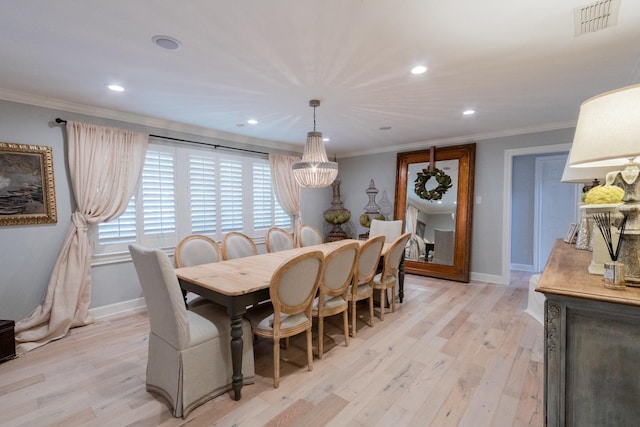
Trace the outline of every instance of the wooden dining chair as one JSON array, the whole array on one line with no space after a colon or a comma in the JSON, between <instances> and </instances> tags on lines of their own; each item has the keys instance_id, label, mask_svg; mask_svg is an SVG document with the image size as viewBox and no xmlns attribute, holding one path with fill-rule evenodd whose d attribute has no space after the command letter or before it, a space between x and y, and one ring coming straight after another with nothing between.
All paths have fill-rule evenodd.
<instances>
[{"instance_id":1,"label":"wooden dining chair","mask_svg":"<svg viewBox=\"0 0 640 427\"><path fill-rule=\"evenodd\" d=\"M357 328L357 302L363 300L368 300L369 310L369 326L373 328L374 322L373 278L376 274L385 240L384 236L380 235L369 239L361 244L359 254L354 273L352 284L349 288L347 295L350 307L351 315L351 335L356 338Z\"/></svg>"},{"instance_id":2,"label":"wooden dining chair","mask_svg":"<svg viewBox=\"0 0 640 427\"><path fill-rule=\"evenodd\" d=\"M303 247L315 245L323 243L323 239L320 231L316 228L310 225L306 224L302 224L298 228L296 236L297 240L297 247Z\"/></svg>"},{"instance_id":3,"label":"wooden dining chair","mask_svg":"<svg viewBox=\"0 0 640 427\"><path fill-rule=\"evenodd\" d=\"M284 250L293 249L295 246L292 234L281 228L276 227L272 227L267 230L265 241L266 249L268 253Z\"/></svg>"},{"instance_id":4,"label":"wooden dining chair","mask_svg":"<svg viewBox=\"0 0 640 427\"><path fill-rule=\"evenodd\" d=\"M322 251L313 250L293 257L279 266L272 276L269 289L271 304L260 304L252 309L248 310L245 316L251 323L253 332L256 336L273 339L274 388L278 388L280 380L280 339L306 332L308 367L309 372L313 369L312 329L312 305L317 291L324 267L324 256Z\"/></svg>"},{"instance_id":5,"label":"wooden dining chair","mask_svg":"<svg viewBox=\"0 0 640 427\"><path fill-rule=\"evenodd\" d=\"M240 232L230 232L225 234L222 241L223 258L227 260L239 258L256 255L259 253L253 240L245 234Z\"/></svg>"},{"instance_id":6,"label":"wooden dining chair","mask_svg":"<svg viewBox=\"0 0 640 427\"><path fill-rule=\"evenodd\" d=\"M174 416L184 418L194 408L232 388L232 362L229 341L231 330L231 321L224 308L216 304L201 304L189 310L184 305L179 283L174 268L165 252L159 249L149 249L132 243L129 248L146 304L150 327L146 376L146 390L163 396L169 402ZM253 342L245 342L242 357L243 384L253 383L254 372ZM249 322L243 321L241 326L244 334L248 334L251 330Z\"/></svg>"},{"instance_id":7,"label":"wooden dining chair","mask_svg":"<svg viewBox=\"0 0 640 427\"><path fill-rule=\"evenodd\" d=\"M347 291L353 280L354 274L358 259L360 243L355 241L343 245L326 254L324 272L319 285L318 297L313 301L312 316L318 318L318 358L322 359L323 355L324 335L324 318L342 313L343 317L343 328L345 340L345 346L349 345L348 299Z\"/></svg>"},{"instance_id":8,"label":"wooden dining chair","mask_svg":"<svg viewBox=\"0 0 640 427\"><path fill-rule=\"evenodd\" d=\"M192 234L182 239L175 248L174 258L174 262L177 268L185 267L221 261L223 259L221 247L212 239L204 235Z\"/></svg>"},{"instance_id":9,"label":"wooden dining chair","mask_svg":"<svg viewBox=\"0 0 640 427\"><path fill-rule=\"evenodd\" d=\"M373 286L374 290L380 290L380 320L384 320L385 303L388 289L391 289L391 306L392 312L395 312L395 291L398 280L398 272L407 241L411 238L411 233L405 233L392 242L384 256L382 272L376 275L373 280Z\"/></svg>"}]
</instances>

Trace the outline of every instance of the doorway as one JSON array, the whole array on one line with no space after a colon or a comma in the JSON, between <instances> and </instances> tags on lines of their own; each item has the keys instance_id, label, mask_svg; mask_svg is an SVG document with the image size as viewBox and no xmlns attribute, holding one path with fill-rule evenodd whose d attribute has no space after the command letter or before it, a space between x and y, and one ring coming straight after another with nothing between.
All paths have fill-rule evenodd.
<instances>
[{"instance_id":1,"label":"doorway","mask_svg":"<svg viewBox=\"0 0 640 427\"><path fill-rule=\"evenodd\" d=\"M561 180L568 154L560 154L535 158L535 200L534 241L533 260L534 272L541 272L544 268L555 241L565 235L571 223L576 221L575 216L578 197L578 185L562 184Z\"/></svg>"}]
</instances>

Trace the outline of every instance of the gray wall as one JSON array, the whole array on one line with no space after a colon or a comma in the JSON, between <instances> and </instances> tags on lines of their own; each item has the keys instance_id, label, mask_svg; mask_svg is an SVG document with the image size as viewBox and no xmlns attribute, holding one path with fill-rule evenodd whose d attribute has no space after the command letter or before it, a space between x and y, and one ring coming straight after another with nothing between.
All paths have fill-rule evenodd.
<instances>
[{"instance_id":1,"label":"gray wall","mask_svg":"<svg viewBox=\"0 0 640 427\"><path fill-rule=\"evenodd\" d=\"M69 226L73 205L65 160L64 127L52 124L56 117L130 129L166 136L203 141L212 139L159 129L0 100L0 141L52 146L53 154L58 217L58 224L9 227L0 227L0 318L18 320L26 316L43 301L51 273ZM471 276L484 280L499 282L502 269L501 255L504 151L513 148L528 147L571 142L574 129L562 130L492 139L478 142L475 179L476 195L482 196L482 203L474 205L474 225ZM368 201L365 191L373 178L379 191L377 202L385 190L390 201L394 202L396 152L339 159L342 199L346 208L352 212L352 221L346 226L358 234L366 231L357 221ZM92 309L142 297L131 262L118 263L93 267ZM321 214L331 205L331 188L321 189L304 189L302 196L303 221L323 230L328 229Z\"/></svg>"}]
</instances>

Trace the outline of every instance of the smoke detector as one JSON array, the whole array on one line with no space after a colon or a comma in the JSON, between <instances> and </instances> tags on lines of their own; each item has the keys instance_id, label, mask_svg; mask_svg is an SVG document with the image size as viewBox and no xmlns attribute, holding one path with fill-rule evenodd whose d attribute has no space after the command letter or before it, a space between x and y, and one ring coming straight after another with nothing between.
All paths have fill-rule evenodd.
<instances>
[{"instance_id":1,"label":"smoke detector","mask_svg":"<svg viewBox=\"0 0 640 427\"><path fill-rule=\"evenodd\" d=\"M620 0L601 0L593 4L574 9L574 32L575 36L591 33L617 25L618 14L620 5Z\"/></svg>"}]
</instances>

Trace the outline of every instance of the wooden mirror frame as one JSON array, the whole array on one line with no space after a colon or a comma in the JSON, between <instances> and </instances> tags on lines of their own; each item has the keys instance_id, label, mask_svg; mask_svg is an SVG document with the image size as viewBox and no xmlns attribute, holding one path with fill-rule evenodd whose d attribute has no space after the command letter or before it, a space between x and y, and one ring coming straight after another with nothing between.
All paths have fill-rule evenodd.
<instances>
[{"instance_id":1,"label":"wooden mirror frame","mask_svg":"<svg viewBox=\"0 0 640 427\"><path fill-rule=\"evenodd\" d=\"M447 265L405 260L404 264L406 272L414 274L464 282L469 282L471 254L473 207L476 143L435 148L435 162L448 160L459 160L457 183L457 200L455 222L455 234L454 261L452 266ZM430 149L425 150L397 153L396 186L394 209L394 219L403 219L403 226L406 226L405 219L407 206L408 170L408 164L430 162ZM413 191L413 182L411 182L408 190Z\"/></svg>"}]
</instances>

